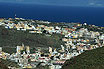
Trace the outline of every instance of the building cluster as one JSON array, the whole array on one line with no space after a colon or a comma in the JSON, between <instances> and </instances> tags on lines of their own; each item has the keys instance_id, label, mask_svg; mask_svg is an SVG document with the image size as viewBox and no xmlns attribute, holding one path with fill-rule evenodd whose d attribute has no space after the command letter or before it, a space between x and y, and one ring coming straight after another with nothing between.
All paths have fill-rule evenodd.
<instances>
[{"instance_id":1,"label":"building cluster","mask_svg":"<svg viewBox=\"0 0 104 69\"><path fill-rule=\"evenodd\" d=\"M47 26L43 24L43 25L38 24L32 25L34 24L31 24L36 22L31 20L30 22L26 21L23 21L21 20L16 23L15 23L10 19L6 20L2 19L0 21L0 25L5 26L5 28L10 29L14 28L15 29L24 31L29 30L29 33L38 33L42 34L43 33L52 35L53 34L60 34L65 37L61 38L62 40L65 44L58 47L61 49L57 49L53 47L49 47L49 49L48 53L42 52L41 53L41 49L39 49L33 53L31 55L30 51L30 47L28 46L24 46L24 44L21 45L23 46L17 46L16 53L10 54L2 52L2 48L0 46L0 58L6 59L10 59L12 61L17 62L20 67L23 68L35 68L40 65L43 66L49 65L50 69L61 69L63 64L64 64L66 60L79 55L85 51L88 50L90 50L98 48L104 46L104 31L102 34L98 31L91 31L87 29L89 28L78 28L84 25L88 25L86 23L84 24L77 24L73 26L69 27L63 26ZM41 22L49 24L51 22L47 22L41 21Z\"/></svg>"}]
</instances>

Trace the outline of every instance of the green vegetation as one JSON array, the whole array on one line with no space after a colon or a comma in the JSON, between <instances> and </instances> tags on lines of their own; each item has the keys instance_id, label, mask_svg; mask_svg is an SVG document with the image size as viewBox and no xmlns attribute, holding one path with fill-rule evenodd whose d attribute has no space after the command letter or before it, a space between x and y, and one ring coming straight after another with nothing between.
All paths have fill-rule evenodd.
<instances>
[{"instance_id":1,"label":"green vegetation","mask_svg":"<svg viewBox=\"0 0 104 69\"><path fill-rule=\"evenodd\" d=\"M6 52L10 52L14 51L12 52L16 51L12 49L15 49L17 45L21 45L23 43L26 45L30 46L31 48L40 47L48 48L49 46L53 47L57 48L55 47L60 47L61 44L64 44L61 39L62 37L63 36L58 34L54 34L51 36L47 36L44 34L30 34L29 31L18 31L14 29L5 29L4 27L0 27L0 46L3 47ZM10 50L12 51L9 51Z\"/></svg>"},{"instance_id":2,"label":"green vegetation","mask_svg":"<svg viewBox=\"0 0 104 69\"><path fill-rule=\"evenodd\" d=\"M63 66L63 69L103 69L104 67L104 47L101 47L103 48L99 48L94 50L87 51L78 56L71 59L72 60L67 60Z\"/></svg>"}]
</instances>

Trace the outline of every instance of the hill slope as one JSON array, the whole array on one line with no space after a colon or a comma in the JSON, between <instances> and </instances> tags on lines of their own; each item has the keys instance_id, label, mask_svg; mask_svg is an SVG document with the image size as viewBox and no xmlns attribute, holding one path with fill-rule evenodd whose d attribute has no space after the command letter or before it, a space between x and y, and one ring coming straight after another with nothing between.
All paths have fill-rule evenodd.
<instances>
[{"instance_id":1,"label":"hill slope","mask_svg":"<svg viewBox=\"0 0 104 69\"><path fill-rule=\"evenodd\" d=\"M31 48L38 47L48 48L49 46L54 47L60 47L61 44L64 44L61 39L62 37L62 36L58 34L54 34L51 36L47 36L44 34L31 34L27 31L18 31L14 29L5 29L4 27L0 27L0 45L1 47L5 47L7 49L4 51L9 52L11 51L8 51L7 47L10 48L14 48L18 45L21 45L23 42L25 46L27 45L31 47Z\"/></svg>"},{"instance_id":2,"label":"hill slope","mask_svg":"<svg viewBox=\"0 0 104 69\"><path fill-rule=\"evenodd\" d=\"M93 50L87 51L76 57L71 59L72 60L67 60L64 65L63 68L64 69L103 69L104 67L104 47L101 48L100 48Z\"/></svg>"}]
</instances>

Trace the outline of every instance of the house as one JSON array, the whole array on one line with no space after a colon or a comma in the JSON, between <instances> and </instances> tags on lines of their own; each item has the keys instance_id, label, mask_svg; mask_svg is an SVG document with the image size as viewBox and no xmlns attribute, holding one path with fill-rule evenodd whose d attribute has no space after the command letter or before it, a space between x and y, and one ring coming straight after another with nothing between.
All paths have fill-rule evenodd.
<instances>
[{"instance_id":1,"label":"house","mask_svg":"<svg viewBox=\"0 0 104 69\"><path fill-rule=\"evenodd\" d=\"M104 35L103 33L100 37L99 35L99 39L104 40Z\"/></svg>"}]
</instances>

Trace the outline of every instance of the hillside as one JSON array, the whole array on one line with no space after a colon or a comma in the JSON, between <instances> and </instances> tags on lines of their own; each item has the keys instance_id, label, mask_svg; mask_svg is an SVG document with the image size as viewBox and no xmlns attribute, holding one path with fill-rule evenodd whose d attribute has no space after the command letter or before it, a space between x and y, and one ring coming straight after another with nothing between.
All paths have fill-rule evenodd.
<instances>
[{"instance_id":1,"label":"hillside","mask_svg":"<svg viewBox=\"0 0 104 69\"><path fill-rule=\"evenodd\" d=\"M4 27L0 27L0 47L3 47L3 50L7 52L12 52L13 51L14 52L15 51L14 47L15 49L17 45L21 45L23 42L25 46L26 45L27 45L31 47L31 48L40 47L48 48L49 46L56 47L60 47L61 44L64 44L60 38L62 38L62 36L58 34L54 34L51 36L47 36L44 34L31 34L27 31L18 31L14 29L5 29ZM9 51L10 50L12 51Z\"/></svg>"},{"instance_id":2,"label":"hillside","mask_svg":"<svg viewBox=\"0 0 104 69\"><path fill-rule=\"evenodd\" d=\"M87 51L76 57L71 59L72 60L67 60L64 65L63 68L64 69L103 69L104 67L104 47L101 48L100 48L93 50Z\"/></svg>"}]
</instances>

